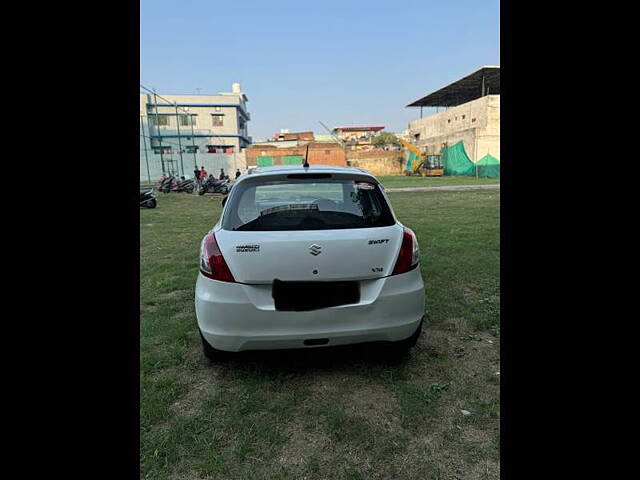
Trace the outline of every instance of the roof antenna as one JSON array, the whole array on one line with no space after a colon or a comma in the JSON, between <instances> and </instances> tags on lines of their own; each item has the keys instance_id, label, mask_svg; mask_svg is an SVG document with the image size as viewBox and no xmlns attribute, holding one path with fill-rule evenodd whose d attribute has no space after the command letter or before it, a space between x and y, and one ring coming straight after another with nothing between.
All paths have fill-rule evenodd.
<instances>
[{"instance_id":1,"label":"roof antenna","mask_svg":"<svg viewBox=\"0 0 640 480\"><path fill-rule=\"evenodd\" d=\"M309 145L308 143L306 147L305 160L303 166L305 169L308 168L309 168L308 157Z\"/></svg>"}]
</instances>

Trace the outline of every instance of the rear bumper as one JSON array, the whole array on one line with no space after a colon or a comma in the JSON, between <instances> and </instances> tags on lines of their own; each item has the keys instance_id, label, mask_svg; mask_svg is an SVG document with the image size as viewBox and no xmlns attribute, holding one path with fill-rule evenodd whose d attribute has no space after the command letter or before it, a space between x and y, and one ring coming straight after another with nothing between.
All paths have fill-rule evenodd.
<instances>
[{"instance_id":1,"label":"rear bumper","mask_svg":"<svg viewBox=\"0 0 640 480\"><path fill-rule=\"evenodd\" d=\"M407 338L414 333L424 314L424 287L419 267L405 274L361 282L361 301L357 304L303 312L280 312L275 310L270 285L245 285L211 280L199 274L196 286L195 302L198 325L205 339L216 349L227 351L302 348L319 348L322 346L304 346L304 340L329 339L323 347L375 341L399 341Z\"/></svg>"}]
</instances>

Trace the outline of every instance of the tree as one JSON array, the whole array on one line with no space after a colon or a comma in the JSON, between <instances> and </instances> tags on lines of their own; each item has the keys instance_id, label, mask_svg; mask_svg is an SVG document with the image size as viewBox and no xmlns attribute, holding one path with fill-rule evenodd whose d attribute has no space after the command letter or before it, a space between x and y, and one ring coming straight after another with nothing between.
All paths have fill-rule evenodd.
<instances>
[{"instance_id":1,"label":"tree","mask_svg":"<svg viewBox=\"0 0 640 480\"><path fill-rule=\"evenodd\" d=\"M372 145L376 146L399 145L400 143L399 139L393 133L387 132L382 132L382 133L374 137L372 141Z\"/></svg>"}]
</instances>

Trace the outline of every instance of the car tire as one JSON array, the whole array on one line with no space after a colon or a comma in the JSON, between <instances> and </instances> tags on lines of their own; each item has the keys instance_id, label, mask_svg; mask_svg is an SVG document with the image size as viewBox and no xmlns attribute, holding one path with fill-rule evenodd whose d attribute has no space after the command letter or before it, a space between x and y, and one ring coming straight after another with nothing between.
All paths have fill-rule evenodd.
<instances>
[{"instance_id":1,"label":"car tire","mask_svg":"<svg viewBox=\"0 0 640 480\"><path fill-rule=\"evenodd\" d=\"M147 207L150 208L156 208L157 204L157 203L156 199L153 199L148 202L147 203Z\"/></svg>"},{"instance_id":2,"label":"car tire","mask_svg":"<svg viewBox=\"0 0 640 480\"><path fill-rule=\"evenodd\" d=\"M202 343L203 351L204 355L209 361L213 362L217 362L226 358L227 356L226 352L221 351L216 349L212 347L204 337L201 331L199 330L200 335Z\"/></svg>"},{"instance_id":3,"label":"car tire","mask_svg":"<svg viewBox=\"0 0 640 480\"><path fill-rule=\"evenodd\" d=\"M418 326L416 330L411 336L406 339L400 341L394 342L393 341L389 347L389 350L392 356L402 356L408 353L411 348L416 345L421 333L424 317Z\"/></svg>"}]
</instances>

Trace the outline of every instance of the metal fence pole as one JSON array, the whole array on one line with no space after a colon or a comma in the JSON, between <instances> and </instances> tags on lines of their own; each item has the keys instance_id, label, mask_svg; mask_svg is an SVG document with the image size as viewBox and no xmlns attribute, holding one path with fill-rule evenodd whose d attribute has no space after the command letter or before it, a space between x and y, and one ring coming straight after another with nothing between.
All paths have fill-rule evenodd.
<instances>
[{"instance_id":1,"label":"metal fence pole","mask_svg":"<svg viewBox=\"0 0 640 480\"><path fill-rule=\"evenodd\" d=\"M140 115L140 118L142 133L144 148L146 164L147 171L149 184L151 184L150 170L149 167L148 156L147 152L146 141L144 131L143 121L143 117L144 116Z\"/></svg>"},{"instance_id":2,"label":"metal fence pole","mask_svg":"<svg viewBox=\"0 0 640 480\"><path fill-rule=\"evenodd\" d=\"M197 158L195 145L194 132L193 125L193 121L190 121L192 133L192 142L194 158L194 166L197 170Z\"/></svg>"},{"instance_id":3,"label":"metal fence pole","mask_svg":"<svg viewBox=\"0 0 640 480\"><path fill-rule=\"evenodd\" d=\"M154 115L158 137L160 153L161 162L163 174L166 174L163 154L163 150L161 137L158 118L157 98L156 94L155 89L153 90L154 94Z\"/></svg>"},{"instance_id":4,"label":"metal fence pole","mask_svg":"<svg viewBox=\"0 0 640 480\"><path fill-rule=\"evenodd\" d=\"M185 175L183 162L182 151L179 123L180 123L178 112L177 102L174 102L176 113L177 130L178 134L178 140L179 148L180 160L182 173L183 177Z\"/></svg>"}]
</instances>

